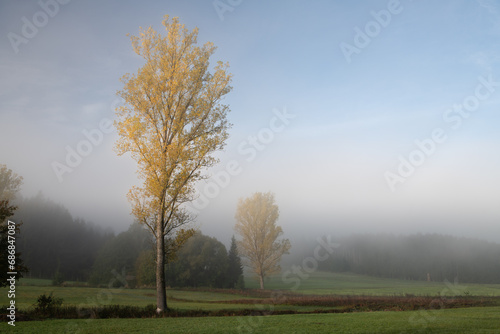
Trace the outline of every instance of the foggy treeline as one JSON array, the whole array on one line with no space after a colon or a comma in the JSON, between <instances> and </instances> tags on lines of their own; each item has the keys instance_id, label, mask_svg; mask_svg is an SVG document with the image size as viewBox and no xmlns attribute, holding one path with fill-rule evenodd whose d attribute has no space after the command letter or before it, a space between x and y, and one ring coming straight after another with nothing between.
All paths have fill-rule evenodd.
<instances>
[{"instance_id":1,"label":"foggy treeline","mask_svg":"<svg viewBox=\"0 0 500 334\"><path fill-rule=\"evenodd\" d=\"M38 194L32 198L20 200L13 220L23 223L18 240L22 258L29 270L25 277L52 279L58 276L59 280L89 282L93 285L103 285L154 286L155 272L153 240L150 232L136 224L131 225L128 230L117 235L112 232L79 219L74 219L66 208ZM500 283L500 244L469 238L460 238L435 234L420 234L405 236L358 234L334 239L340 246L323 261L318 261L318 271L349 272L373 276L413 280L452 281L457 277L460 282L477 283ZM177 286L244 287L240 260L236 254L234 239L229 250L218 239L198 233L191 237L177 254L177 258L167 264L167 285ZM311 256L318 245L314 239L305 244L298 242L292 244L293 257L288 262L299 264L306 258ZM282 263L282 268L287 269L291 263Z\"/></svg>"},{"instance_id":2,"label":"foggy treeline","mask_svg":"<svg viewBox=\"0 0 500 334\"><path fill-rule=\"evenodd\" d=\"M84 281L88 280L95 260L99 251L108 239L115 235L109 230L105 230L100 227L90 224L81 219L74 219L66 208L39 194L34 197L20 200L17 204L18 208L13 218L18 223L22 222L21 231L17 243L23 259L29 271L24 277L43 278L53 279L57 272L64 280L79 281Z\"/></svg>"},{"instance_id":3,"label":"foggy treeline","mask_svg":"<svg viewBox=\"0 0 500 334\"><path fill-rule=\"evenodd\" d=\"M92 285L106 285L110 284L116 287L125 285L134 286L136 281L130 277L136 275L136 263L141 254L152 249L152 238L149 232L137 224L132 224L129 229L108 240L102 247L98 253L95 262L92 267L92 271L89 280ZM153 263L151 270L155 271Z\"/></svg>"},{"instance_id":4,"label":"foggy treeline","mask_svg":"<svg viewBox=\"0 0 500 334\"><path fill-rule=\"evenodd\" d=\"M405 236L357 234L346 237L335 239L339 246L327 260L318 262L318 270L338 272L350 272L372 276L412 280L453 281L456 277L460 282L477 283L500 283L500 244L469 238L463 238L434 234L420 234Z\"/></svg>"},{"instance_id":5,"label":"foggy treeline","mask_svg":"<svg viewBox=\"0 0 500 334\"><path fill-rule=\"evenodd\" d=\"M32 198L20 200L14 219L18 222L23 222L18 240L21 255L29 271L24 277L49 279L63 281L74 281L87 282L96 286L155 286L155 273L154 242L150 232L138 224L132 224L128 230L116 235L112 232L78 219L74 219L66 208L39 194ZM167 284L173 286L205 286L219 288L244 287L240 257L237 254L235 240L228 251L222 242L197 232L167 265Z\"/></svg>"},{"instance_id":6,"label":"foggy treeline","mask_svg":"<svg viewBox=\"0 0 500 334\"><path fill-rule=\"evenodd\" d=\"M166 267L166 285L174 287L201 287L224 288L244 288L242 273L241 262L236 252L236 246L233 242L228 252L225 245L216 239L198 232L186 242L173 259L169 260ZM93 267L89 282L93 285L106 285L134 287L155 287L156 272L155 261L155 251L153 245L153 239L149 231L137 224L132 224L128 230L107 241L99 253Z\"/></svg>"},{"instance_id":7,"label":"foggy treeline","mask_svg":"<svg viewBox=\"0 0 500 334\"><path fill-rule=\"evenodd\" d=\"M171 261L167 266L166 277L167 284L174 287L201 287L205 286L219 288L244 288L243 272L240 258L237 251L235 239L233 237L229 251L227 251L223 243L212 237L197 233L187 241L178 253L175 261Z\"/></svg>"}]
</instances>

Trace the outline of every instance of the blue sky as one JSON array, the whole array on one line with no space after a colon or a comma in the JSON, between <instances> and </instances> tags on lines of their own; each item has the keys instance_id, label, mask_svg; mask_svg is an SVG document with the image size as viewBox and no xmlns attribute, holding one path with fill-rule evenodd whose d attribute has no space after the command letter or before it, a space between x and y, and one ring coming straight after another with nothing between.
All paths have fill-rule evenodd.
<instances>
[{"instance_id":1,"label":"blue sky","mask_svg":"<svg viewBox=\"0 0 500 334\"><path fill-rule=\"evenodd\" d=\"M24 194L28 196L41 192L67 206L74 215L123 230L132 222L125 194L137 181L134 162L126 157L116 157L113 148L117 133L104 133L101 141L60 181L53 169L54 162L65 163L68 146L75 150L86 138L82 132L96 130L103 119L113 119L121 76L142 66L141 60L133 51L127 33L137 34L140 26L160 29L163 15L179 16L189 29L199 27L199 42L212 41L218 48L213 60L230 62L234 89L225 100L231 107L230 120L234 125L225 151L220 154L221 163L210 172L215 175L236 161L240 171L214 190L214 180L198 185L202 195L208 188L217 193L198 212L198 225L209 234L230 239L237 199L259 191L274 191L281 213L280 223L289 235L309 233L392 232L397 233L432 232L479 237L500 241L499 119L500 83L498 43L500 39L500 5L490 0L466 1L250 1L61 1L40 1L4 1L0 2L0 160L25 178ZM431 155L421 151L414 141L428 142L437 128L447 140L430 148ZM398 174L401 159L419 164L405 177ZM249 162L251 146L249 135L262 139ZM469 102L467 117L449 110ZM356 46L358 52L346 57L341 45ZM294 115L280 124L275 113ZM280 129L269 137L270 124L278 124ZM25 27L26 23L39 25L36 34ZM387 172L398 178L391 188ZM230 9L221 13L214 4Z\"/></svg>"}]
</instances>

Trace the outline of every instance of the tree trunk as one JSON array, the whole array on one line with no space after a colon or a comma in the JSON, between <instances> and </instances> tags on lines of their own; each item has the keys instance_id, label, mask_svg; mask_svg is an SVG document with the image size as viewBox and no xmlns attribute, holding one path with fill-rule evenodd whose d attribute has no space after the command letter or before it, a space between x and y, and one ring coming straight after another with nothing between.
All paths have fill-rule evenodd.
<instances>
[{"instance_id":1,"label":"tree trunk","mask_svg":"<svg viewBox=\"0 0 500 334\"><path fill-rule=\"evenodd\" d=\"M262 289L263 291L264 287L264 279L262 274L259 275L260 281L260 289Z\"/></svg>"},{"instance_id":2,"label":"tree trunk","mask_svg":"<svg viewBox=\"0 0 500 334\"><path fill-rule=\"evenodd\" d=\"M157 245L156 254L156 278L157 300L157 313L159 314L167 310L167 305L165 283L165 251L163 233L162 229L162 225L160 222L157 226L156 237L156 247Z\"/></svg>"}]
</instances>

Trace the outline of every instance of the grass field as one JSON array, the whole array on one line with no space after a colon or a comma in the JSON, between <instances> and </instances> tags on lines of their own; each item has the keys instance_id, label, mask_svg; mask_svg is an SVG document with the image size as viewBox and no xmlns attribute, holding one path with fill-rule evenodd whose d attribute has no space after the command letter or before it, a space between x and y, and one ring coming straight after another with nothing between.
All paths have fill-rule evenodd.
<instances>
[{"instance_id":1,"label":"grass field","mask_svg":"<svg viewBox=\"0 0 500 334\"><path fill-rule=\"evenodd\" d=\"M15 329L0 321L0 332L47 333L138 333L163 333L167 328L169 333L260 333L280 333L287 328L289 333L304 333L308 332L327 333L335 332L374 333L428 332L437 333L475 332L468 329L482 329L481 333L500 333L500 307L474 307L472 308L419 311L379 312L360 312L336 314L305 314L258 316L209 317L194 318L57 320L17 322ZM294 292L298 294L315 295L333 295L398 296L412 295L421 296L500 296L500 285L465 284L445 282L421 282L375 278L346 273L338 274L317 272L300 282L300 286ZM32 309L39 295L53 293L55 297L63 298L64 304L88 307L115 305L145 306L155 304L155 291L151 289L116 289L81 287L53 287L48 280L23 279L16 285L16 308ZM189 290L167 289L169 307L178 310L235 310L248 309L257 311L264 310L273 313L281 311L307 312L331 310L333 306L280 304L274 305L261 304L265 296L225 290ZM282 282L281 277L275 277L266 281L266 288L284 290L288 287ZM8 304L7 289L3 288L0 292L0 305ZM257 288L257 282L247 278L247 288ZM238 303L227 303L237 299Z\"/></svg>"},{"instance_id":2,"label":"grass field","mask_svg":"<svg viewBox=\"0 0 500 334\"><path fill-rule=\"evenodd\" d=\"M390 312L372 312L333 314L307 314L254 317L217 317L183 318L139 319L72 320L59 320L22 322L17 324L15 328L9 328L9 333L98 333L102 334L111 333L316 333L464 333L499 333L500 323L500 307L486 308L452 309L432 311ZM0 333L3 327L5 332L6 323L0 323Z\"/></svg>"},{"instance_id":3,"label":"grass field","mask_svg":"<svg viewBox=\"0 0 500 334\"><path fill-rule=\"evenodd\" d=\"M451 282L436 282L414 281L394 279L379 278L347 273L338 273L314 272L306 279L300 280L300 286L294 291L305 294L318 294L322 295L327 294L350 295L375 295L379 296L412 294L417 295L437 295L456 296L465 294L477 296L500 296L500 284L466 284ZM266 289L289 289L296 284L284 284L282 280L281 276L275 276L265 280L265 285ZM258 281L254 279L246 279L246 287L256 289L258 288Z\"/></svg>"},{"instance_id":4,"label":"grass field","mask_svg":"<svg viewBox=\"0 0 500 334\"><path fill-rule=\"evenodd\" d=\"M111 305L122 305L145 306L156 303L156 297L155 290L149 289L117 289L95 288L69 287L35 286L19 286L16 290L16 305L20 308L28 308L34 305L38 296L42 294L48 294L53 293L53 295L64 300L64 305L90 306ZM191 308L208 307L217 308L217 304L209 303L205 303L208 301L221 301L235 299L234 295L228 294L197 291L168 290L167 297L169 301L169 305L174 308ZM8 304L7 294L3 292L0 296L0 305Z\"/></svg>"}]
</instances>

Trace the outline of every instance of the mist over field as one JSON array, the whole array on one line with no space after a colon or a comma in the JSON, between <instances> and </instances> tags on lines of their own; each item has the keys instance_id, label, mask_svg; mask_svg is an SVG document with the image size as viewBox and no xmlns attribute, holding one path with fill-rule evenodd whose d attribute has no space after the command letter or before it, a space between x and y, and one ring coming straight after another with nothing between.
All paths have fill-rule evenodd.
<instances>
[{"instance_id":1,"label":"mist over field","mask_svg":"<svg viewBox=\"0 0 500 334\"><path fill-rule=\"evenodd\" d=\"M500 308L500 113L500 3L492 0L461 0L285 1L205 0L171 1L24 0L0 2L0 326L26 333L52 332L251 333L386 333L420 332L451 333L498 332Z\"/></svg>"},{"instance_id":2,"label":"mist over field","mask_svg":"<svg viewBox=\"0 0 500 334\"><path fill-rule=\"evenodd\" d=\"M230 106L229 121L233 124L225 150L219 153L220 164L206 172L213 176L197 185L201 197L188 207L198 216L194 225L228 245L234 229L237 200L258 191L274 193L280 212L279 223L291 241L328 235L345 236L354 233L392 233L396 234L435 233L500 242L498 199L500 194L498 110L500 79L497 43L500 8L492 1L453 2L372 1L354 4L341 2L239 2L229 7L217 7L210 1L123 3L119 1L73 1L47 9L36 1L10 2L0 4L0 45L2 101L0 105L1 161L25 179L21 194L27 199L40 193L68 208L72 215L121 233L134 221L125 195L132 185L138 185L135 162L127 155L120 157L112 150L118 136L111 123L116 119L114 109L122 103L116 96L122 74L135 72L143 62L133 51L127 33L137 34L139 26L159 28L162 15L179 16L189 29L199 27L199 42L211 41L218 47L211 64L218 60L229 62L233 89L224 102Z\"/></svg>"}]
</instances>

